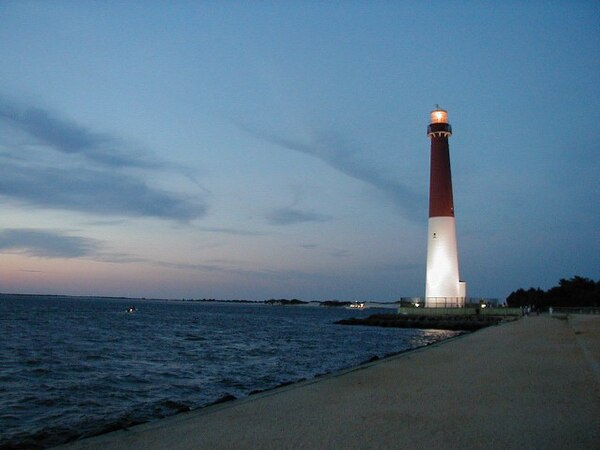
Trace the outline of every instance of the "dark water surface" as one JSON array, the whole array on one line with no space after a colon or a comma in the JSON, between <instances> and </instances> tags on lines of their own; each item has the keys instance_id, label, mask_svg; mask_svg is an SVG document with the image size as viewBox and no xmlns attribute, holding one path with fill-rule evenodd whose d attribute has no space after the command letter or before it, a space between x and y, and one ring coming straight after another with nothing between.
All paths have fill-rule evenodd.
<instances>
[{"instance_id":1,"label":"dark water surface","mask_svg":"<svg viewBox=\"0 0 600 450\"><path fill-rule=\"evenodd\" d=\"M332 323L342 318L365 316L374 313L373 309L360 311L312 306L275 306L247 304L0 295L0 448L41 448L59 444L78 437L89 436L103 432L205 406L227 395L243 397L254 391L272 388L284 383L354 366L374 356L381 356L426 345L459 334L451 331L398 329L341 326ZM125 308L134 304L138 310L130 315Z\"/></svg>"}]
</instances>

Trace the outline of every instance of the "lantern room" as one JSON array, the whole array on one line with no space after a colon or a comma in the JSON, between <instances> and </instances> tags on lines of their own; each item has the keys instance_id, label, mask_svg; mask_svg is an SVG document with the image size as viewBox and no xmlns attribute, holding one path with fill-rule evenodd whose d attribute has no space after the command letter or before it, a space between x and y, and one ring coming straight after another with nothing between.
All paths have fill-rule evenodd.
<instances>
[{"instance_id":1,"label":"lantern room","mask_svg":"<svg viewBox=\"0 0 600 450\"><path fill-rule=\"evenodd\" d=\"M435 123L439 123L448 124L448 115L447 111L437 108L431 112L431 119L430 123L434 124Z\"/></svg>"}]
</instances>

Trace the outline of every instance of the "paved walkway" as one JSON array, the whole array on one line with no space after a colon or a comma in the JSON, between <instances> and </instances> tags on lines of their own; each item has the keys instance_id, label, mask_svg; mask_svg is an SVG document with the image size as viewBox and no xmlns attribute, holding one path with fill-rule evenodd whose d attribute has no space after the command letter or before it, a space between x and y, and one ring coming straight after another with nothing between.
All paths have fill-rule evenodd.
<instances>
[{"instance_id":1,"label":"paved walkway","mask_svg":"<svg viewBox=\"0 0 600 450\"><path fill-rule=\"evenodd\" d=\"M600 448L600 316L572 316L567 320L541 316L524 318L516 322L489 328L428 348L403 354L344 373L294 385L245 399L196 411L67 445L67 449L388 449L400 448L421 449L571 449Z\"/></svg>"}]
</instances>

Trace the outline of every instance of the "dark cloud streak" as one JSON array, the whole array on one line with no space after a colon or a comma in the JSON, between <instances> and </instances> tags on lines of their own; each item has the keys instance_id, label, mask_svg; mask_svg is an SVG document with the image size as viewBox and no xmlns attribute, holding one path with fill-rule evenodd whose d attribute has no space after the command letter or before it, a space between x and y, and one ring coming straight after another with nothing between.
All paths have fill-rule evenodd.
<instances>
[{"instance_id":1,"label":"dark cloud streak","mask_svg":"<svg viewBox=\"0 0 600 450\"><path fill-rule=\"evenodd\" d=\"M63 258L82 258L102 262L119 263L148 262L145 259L122 253L111 253L105 251L105 243L95 239L73 235L63 230L33 229L26 228L24 229L8 229L0 230L0 252L12 252L30 256L50 259Z\"/></svg>"},{"instance_id":2,"label":"dark cloud streak","mask_svg":"<svg viewBox=\"0 0 600 450\"><path fill-rule=\"evenodd\" d=\"M212 233L223 234L238 236L262 236L266 233L256 231L240 229L231 228L223 227L199 227L199 230L206 232Z\"/></svg>"},{"instance_id":3,"label":"dark cloud streak","mask_svg":"<svg viewBox=\"0 0 600 450\"><path fill-rule=\"evenodd\" d=\"M160 164L140 155L130 155L117 151L116 148L125 146L118 139L105 133L97 133L75 123L63 119L41 108L24 108L10 103L0 97L0 120L10 125L36 140L40 144L50 146L55 150L65 154L77 154L97 163L114 168L124 167L147 168L158 168Z\"/></svg>"},{"instance_id":4,"label":"dark cloud streak","mask_svg":"<svg viewBox=\"0 0 600 450\"><path fill-rule=\"evenodd\" d=\"M291 225L308 222L324 222L332 219L328 216L307 211L303 211L295 208L281 208L270 212L266 217L268 222L272 225Z\"/></svg>"},{"instance_id":5,"label":"dark cloud streak","mask_svg":"<svg viewBox=\"0 0 600 450\"><path fill-rule=\"evenodd\" d=\"M338 258L342 258L347 257L353 255L348 250L332 248L328 249L323 249L320 245L314 244L301 244L300 247L311 251L319 249L320 250L325 250L329 256Z\"/></svg>"},{"instance_id":6,"label":"dark cloud streak","mask_svg":"<svg viewBox=\"0 0 600 450\"><path fill-rule=\"evenodd\" d=\"M76 258L94 255L98 252L100 245L99 241L93 239L76 236L67 235L62 232L47 230L23 229L5 229L0 231L0 251L7 250L25 254L29 256L33 256L47 258Z\"/></svg>"},{"instance_id":7,"label":"dark cloud streak","mask_svg":"<svg viewBox=\"0 0 600 450\"><path fill-rule=\"evenodd\" d=\"M180 220L185 221L204 216L206 212L206 207L201 201L193 202L178 195L154 189L143 182L132 177L122 176L115 172L92 169L67 169L55 167L39 166L32 164L18 164L0 158L4 173L0 180L0 194L39 207L80 211L97 215L140 216Z\"/></svg>"},{"instance_id":8,"label":"dark cloud streak","mask_svg":"<svg viewBox=\"0 0 600 450\"><path fill-rule=\"evenodd\" d=\"M192 199L180 194L168 192L153 187L145 181L139 173L131 173L131 169L162 171L176 168L172 164L156 160L146 153L133 150L117 138L105 133L98 133L39 108L27 107L12 103L0 96L0 123L34 140L45 157L34 159L28 151L28 144L9 142L0 134L0 143L3 147L0 156L3 175L0 179L0 195L18 202L41 208L61 209L103 215L134 217L151 217L169 220L188 221L205 215L208 208L199 194ZM194 180L188 169L180 169L181 173Z\"/></svg>"},{"instance_id":9,"label":"dark cloud streak","mask_svg":"<svg viewBox=\"0 0 600 450\"><path fill-rule=\"evenodd\" d=\"M106 263L126 264L131 263L143 263L164 268L178 270L188 270L207 273L225 273L243 277L281 280L282 279L314 279L314 277L324 277L320 274L314 274L293 270L249 269L239 267L233 262L222 261L224 264L212 263L180 263L148 259L122 253L113 253L105 251L106 243L102 241L75 235L63 230L31 229L5 229L0 231L0 253L14 253L49 259L75 258ZM41 272L38 270L25 270L31 272Z\"/></svg>"},{"instance_id":10,"label":"dark cloud streak","mask_svg":"<svg viewBox=\"0 0 600 450\"><path fill-rule=\"evenodd\" d=\"M281 147L303 153L319 159L334 169L353 178L369 184L385 194L388 198L410 218L415 218L415 205L421 205L426 204L426 198L415 192L407 186L395 180L390 179L373 167L370 167L357 157L358 152L354 145L335 133L330 132L316 131L309 142L303 142L286 138L269 133L241 124L237 124L241 129L258 138Z\"/></svg>"}]
</instances>

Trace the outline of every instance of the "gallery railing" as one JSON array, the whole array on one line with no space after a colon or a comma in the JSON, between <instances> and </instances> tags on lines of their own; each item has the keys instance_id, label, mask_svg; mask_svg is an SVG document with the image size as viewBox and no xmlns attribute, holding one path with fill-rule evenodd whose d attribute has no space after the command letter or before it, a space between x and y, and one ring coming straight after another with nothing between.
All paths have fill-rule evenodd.
<instances>
[{"instance_id":1,"label":"gallery railing","mask_svg":"<svg viewBox=\"0 0 600 450\"><path fill-rule=\"evenodd\" d=\"M402 297L397 303L403 307L420 307L451 308L461 307L468 308L495 307L499 306L499 299L495 298L489 298L469 297L465 298L461 297L428 297L426 303L426 298L420 297Z\"/></svg>"}]
</instances>

